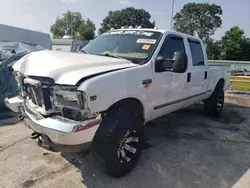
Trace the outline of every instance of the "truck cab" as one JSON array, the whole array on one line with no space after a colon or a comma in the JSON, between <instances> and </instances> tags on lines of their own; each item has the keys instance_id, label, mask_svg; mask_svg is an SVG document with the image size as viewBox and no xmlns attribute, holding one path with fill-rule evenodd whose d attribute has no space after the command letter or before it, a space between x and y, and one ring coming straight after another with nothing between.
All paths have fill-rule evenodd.
<instances>
[{"instance_id":1,"label":"truck cab","mask_svg":"<svg viewBox=\"0 0 250 188\"><path fill-rule=\"evenodd\" d=\"M54 148L58 145L73 148L91 143L103 164L105 169L111 176L118 177L124 175L133 168L141 155L143 135L143 126L148 122L156 118L201 101L204 101L204 109L209 115L216 116L221 114L224 102L224 91L228 86L230 66L209 66L205 48L202 41L196 37L177 32L154 29L129 28L112 30L101 35L84 47L80 53L71 53L51 51L34 52L24 57L13 65L14 73L19 84L20 92L19 96L5 100L7 106L14 111L21 112L20 119L24 121L27 127L33 130L31 138L35 139L42 145L50 146Z\"/></svg>"}]
</instances>

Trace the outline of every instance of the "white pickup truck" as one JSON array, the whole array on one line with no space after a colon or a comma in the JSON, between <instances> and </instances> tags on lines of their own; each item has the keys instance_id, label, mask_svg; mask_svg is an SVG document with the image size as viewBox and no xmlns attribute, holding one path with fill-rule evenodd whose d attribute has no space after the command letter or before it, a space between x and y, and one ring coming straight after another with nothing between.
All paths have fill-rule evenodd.
<instances>
[{"instance_id":1,"label":"white pickup truck","mask_svg":"<svg viewBox=\"0 0 250 188\"><path fill-rule=\"evenodd\" d=\"M143 127L149 121L200 101L204 101L204 108L208 115L216 116L221 113L224 102L224 90L228 88L229 82L230 66L209 66L204 46L201 40L196 37L176 32L154 29L124 29L112 30L98 37L82 49L80 53L73 53L49 51L34 52L24 57L13 65L13 69L20 87L20 95L12 98L6 98L5 103L12 111L21 111L20 120L24 121L27 127L33 130L31 137L43 145L48 145L55 149L58 145L62 148L84 148L88 143L92 143L93 148L101 159L101 163L108 174L115 177L122 176L131 170L136 164L141 154L142 149Z\"/></svg>"}]
</instances>

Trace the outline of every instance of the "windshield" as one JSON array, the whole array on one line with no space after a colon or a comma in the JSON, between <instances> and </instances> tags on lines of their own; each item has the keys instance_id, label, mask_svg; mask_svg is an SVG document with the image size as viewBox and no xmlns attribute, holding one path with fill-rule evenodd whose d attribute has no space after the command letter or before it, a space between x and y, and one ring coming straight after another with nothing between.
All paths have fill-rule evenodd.
<instances>
[{"instance_id":1,"label":"windshield","mask_svg":"<svg viewBox=\"0 0 250 188\"><path fill-rule=\"evenodd\" d=\"M162 33L158 32L138 30L116 30L105 33L94 40L84 47L81 51L87 53L97 55L103 55L123 58L128 59L135 63L144 62L153 52L157 43L161 37Z\"/></svg>"}]
</instances>

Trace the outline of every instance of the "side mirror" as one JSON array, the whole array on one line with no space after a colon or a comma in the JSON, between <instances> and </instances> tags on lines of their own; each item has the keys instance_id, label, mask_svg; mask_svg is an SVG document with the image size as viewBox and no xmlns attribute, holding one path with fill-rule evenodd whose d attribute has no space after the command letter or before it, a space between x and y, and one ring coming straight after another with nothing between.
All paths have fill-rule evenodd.
<instances>
[{"instance_id":1,"label":"side mirror","mask_svg":"<svg viewBox=\"0 0 250 188\"><path fill-rule=\"evenodd\" d=\"M155 65L156 72L169 71L175 72L178 73L182 73L186 72L188 63L187 56L185 52L174 52L174 58L172 59L168 59L160 55L156 58Z\"/></svg>"},{"instance_id":2,"label":"side mirror","mask_svg":"<svg viewBox=\"0 0 250 188\"><path fill-rule=\"evenodd\" d=\"M156 58L155 64L156 66L156 72L168 71L172 71L174 60L172 59L168 59L160 55Z\"/></svg>"},{"instance_id":3,"label":"side mirror","mask_svg":"<svg viewBox=\"0 0 250 188\"><path fill-rule=\"evenodd\" d=\"M174 72L178 73L182 73L186 72L188 64L187 56L185 52L175 52L174 55L173 71Z\"/></svg>"}]
</instances>

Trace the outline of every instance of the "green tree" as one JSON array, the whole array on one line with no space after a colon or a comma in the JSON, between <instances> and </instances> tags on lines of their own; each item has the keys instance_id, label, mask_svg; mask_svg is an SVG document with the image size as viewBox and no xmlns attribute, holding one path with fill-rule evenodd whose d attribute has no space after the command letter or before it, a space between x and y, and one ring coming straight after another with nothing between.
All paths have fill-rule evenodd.
<instances>
[{"instance_id":1,"label":"green tree","mask_svg":"<svg viewBox=\"0 0 250 188\"><path fill-rule=\"evenodd\" d=\"M243 40L242 45L242 50L243 48L242 53L241 60L244 61L250 61L250 39L248 38L245 39L247 40Z\"/></svg>"},{"instance_id":2,"label":"green tree","mask_svg":"<svg viewBox=\"0 0 250 188\"><path fill-rule=\"evenodd\" d=\"M206 46L206 50L208 58L208 59L213 60L219 60L221 57L221 45L220 41L216 41L212 39L208 39L210 40L207 40Z\"/></svg>"},{"instance_id":3,"label":"green tree","mask_svg":"<svg viewBox=\"0 0 250 188\"><path fill-rule=\"evenodd\" d=\"M85 23L81 24L78 33L79 31L78 36L79 34L78 38L82 40L90 40L94 39L95 35L95 32L96 28L94 23L89 19L87 19L87 21Z\"/></svg>"},{"instance_id":4,"label":"green tree","mask_svg":"<svg viewBox=\"0 0 250 188\"><path fill-rule=\"evenodd\" d=\"M128 8L116 11L109 11L108 16L104 18L100 28L99 30L99 34L103 33L111 29L111 28L118 29L122 27L123 26L131 26L135 27L137 26L141 26L144 28L153 28L155 27L155 23L154 21L152 22L150 21L151 17L150 13L146 11L143 9L136 9L132 7L130 7Z\"/></svg>"},{"instance_id":5,"label":"green tree","mask_svg":"<svg viewBox=\"0 0 250 188\"><path fill-rule=\"evenodd\" d=\"M234 26L236 27L232 27L229 31L228 30L225 34L221 39L221 46L222 54L222 58L226 60L242 60L242 61L246 60L250 60L250 40L244 35L244 31L237 26Z\"/></svg>"},{"instance_id":6,"label":"green tree","mask_svg":"<svg viewBox=\"0 0 250 188\"><path fill-rule=\"evenodd\" d=\"M56 20L55 24L54 24L50 27L50 31L52 34L54 39L55 38L61 38L66 35L71 35L76 39L84 39L89 40L94 38L94 34L96 27L95 29L95 24L89 19L86 21L83 19L81 13L77 12L73 12L67 11L68 12L64 13L62 17L57 17Z\"/></svg>"},{"instance_id":7,"label":"green tree","mask_svg":"<svg viewBox=\"0 0 250 188\"><path fill-rule=\"evenodd\" d=\"M185 33L192 35L196 35L196 34L206 43L209 39L215 32L217 28L221 27L222 21L220 16L222 15L222 11L221 7L215 4L201 3L189 3L184 5L180 12L175 15L173 19L174 23L174 29L177 31Z\"/></svg>"}]
</instances>

